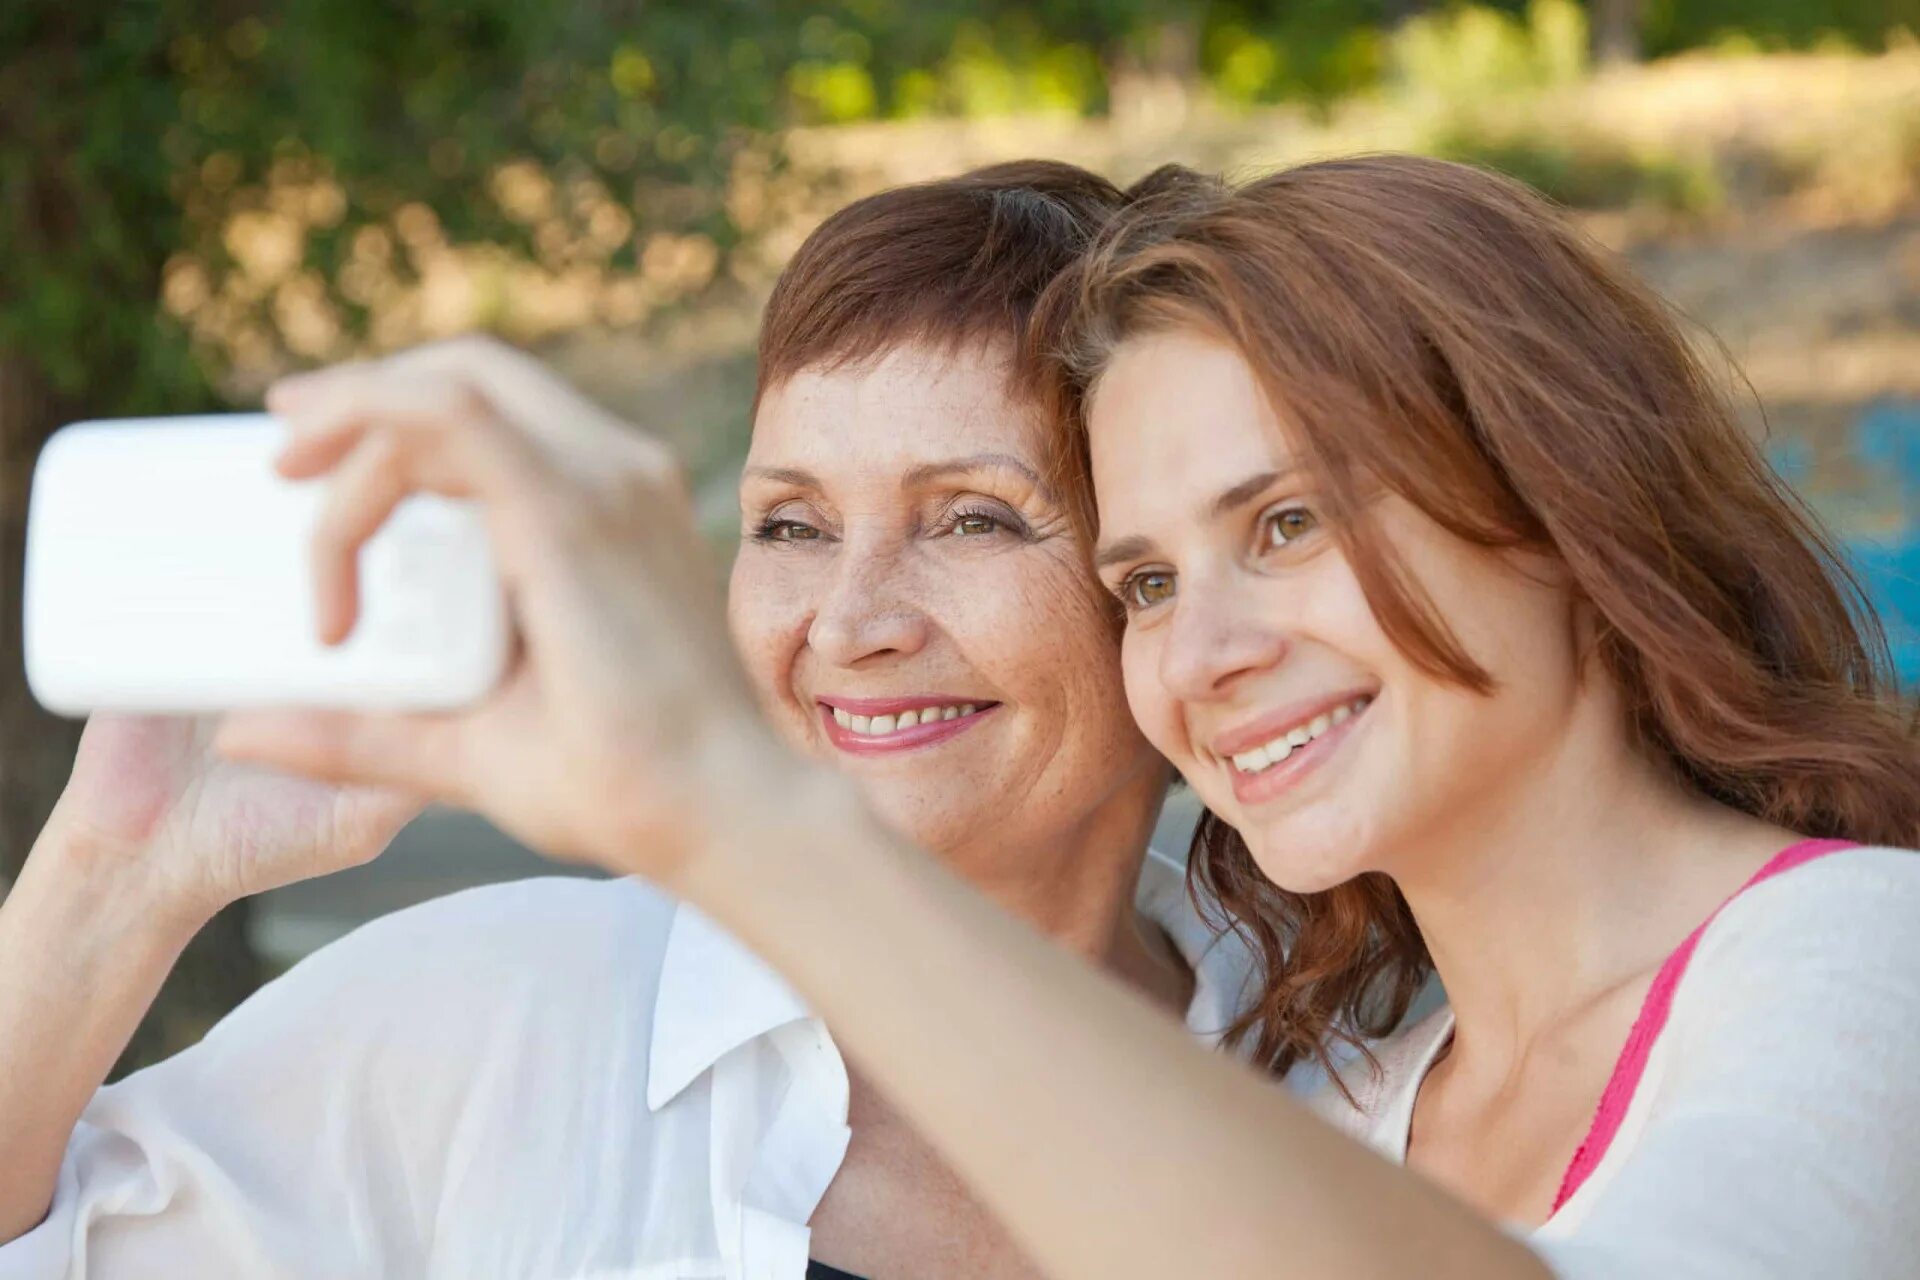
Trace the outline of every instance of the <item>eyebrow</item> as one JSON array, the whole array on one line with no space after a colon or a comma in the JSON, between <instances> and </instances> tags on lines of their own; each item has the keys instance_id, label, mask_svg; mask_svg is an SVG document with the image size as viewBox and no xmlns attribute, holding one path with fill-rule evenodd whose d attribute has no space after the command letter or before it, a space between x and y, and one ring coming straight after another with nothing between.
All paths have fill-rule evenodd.
<instances>
[{"instance_id":1,"label":"eyebrow","mask_svg":"<svg viewBox=\"0 0 1920 1280\"><path fill-rule=\"evenodd\" d=\"M1291 475L1295 468L1290 465L1253 476L1220 493L1209 506L1209 515L1216 518L1226 515L1257 498L1278 481Z\"/></svg>"},{"instance_id":2,"label":"eyebrow","mask_svg":"<svg viewBox=\"0 0 1920 1280\"><path fill-rule=\"evenodd\" d=\"M911 469L902 478L902 488L915 488L944 478L998 468L1010 470L1022 476L1051 502L1052 489L1034 468L1014 455L1002 452L985 452L968 456L925 463ZM744 477L785 483L804 488L820 489L824 487L818 476L803 469L788 467L749 466L744 469Z\"/></svg>"},{"instance_id":3,"label":"eyebrow","mask_svg":"<svg viewBox=\"0 0 1920 1280\"><path fill-rule=\"evenodd\" d=\"M968 456L927 463L913 468L903 477L902 488L911 488L956 475L994 469L1008 469L1023 477L1048 499L1052 499L1051 488L1033 467L1014 455L1002 452L984 452Z\"/></svg>"},{"instance_id":4,"label":"eyebrow","mask_svg":"<svg viewBox=\"0 0 1920 1280\"><path fill-rule=\"evenodd\" d=\"M1208 506L1209 517L1217 519L1257 499L1277 482L1291 475L1296 469L1292 464L1254 475L1220 493ZM1154 549L1152 541L1144 536L1135 535L1121 538L1097 549L1094 559L1095 569L1104 569L1118 563L1143 557Z\"/></svg>"},{"instance_id":5,"label":"eyebrow","mask_svg":"<svg viewBox=\"0 0 1920 1280\"><path fill-rule=\"evenodd\" d=\"M1094 566L1097 570L1107 568L1114 564L1142 557L1153 549L1154 544L1144 536L1134 535L1117 540L1098 549L1094 559Z\"/></svg>"},{"instance_id":6,"label":"eyebrow","mask_svg":"<svg viewBox=\"0 0 1920 1280\"><path fill-rule=\"evenodd\" d=\"M782 467L747 466L743 471L743 478L763 479L790 484L802 488L818 488L822 487L818 477L802 469Z\"/></svg>"}]
</instances>

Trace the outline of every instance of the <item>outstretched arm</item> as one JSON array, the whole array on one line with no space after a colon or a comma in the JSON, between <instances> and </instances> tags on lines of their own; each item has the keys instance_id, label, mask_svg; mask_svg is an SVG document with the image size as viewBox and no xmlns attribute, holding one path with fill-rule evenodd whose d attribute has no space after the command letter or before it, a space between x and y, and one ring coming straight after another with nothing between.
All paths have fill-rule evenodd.
<instances>
[{"instance_id":1,"label":"outstretched arm","mask_svg":"<svg viewBox=\"0 0 1920 1280\"><path fill-rule=\"evenodd\" d=\"M692 865L679 888L761 951L817 1005L850 1055L944 1151L1050 1276L1098 1278L1337 1276L1531 1278L1549 1274L1531 1252L1429 1183L1329 1128L1272 1082L1224 1055L1206 1053L1130 991L1025 928L930 858L887 837L839 779L788 766L778 791L739 789L733 801L741 823ZM772 761L745 773L765 780Z\"/></svg>"},{"instance_id":2,"label":"outstretched arm","mask_svg":"<svg viewBox=\"0 0 1920 1280\"><path fill-rule=\"evenodd\" d=\"M1499 1280L1547 1274L1530 1251L1423 1180L1331 1130L1253 1071L1202 1050L1122 988L1038 938L869 816L844 778L781 749L761 721L728 643L683 486L663 447L606 416L517 352L468 340L304 378L269 398L295 429L281 468L294 477L338 472L315 551L327 635L348 635L356 612L350 560L406 493L425 489L480 501L524 644L503 686L477 708L454 714L247 713L222 726L221 750L323 778L391 782L477 809L545 852L645 875L709 911L782 969L828 1019L838 1039L948 1157L1043 1266L1056 1277L1421 1276Z\"/></svg>"}]
</instances>

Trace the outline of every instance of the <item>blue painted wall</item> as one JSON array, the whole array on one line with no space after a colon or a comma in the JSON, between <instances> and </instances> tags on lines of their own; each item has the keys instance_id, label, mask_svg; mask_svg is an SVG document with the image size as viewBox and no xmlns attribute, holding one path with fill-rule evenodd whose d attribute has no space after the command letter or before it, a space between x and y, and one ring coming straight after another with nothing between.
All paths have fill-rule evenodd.
<instances>
[{"instance_id":1,"label":"blue painted wall","mask_svg":"<svg viewBox=\"0 0 1920 1280\"><path fill-rule=\"evenodd\" d=\"M1867 407L1853 425L1850 448L1856 474L1833 486L1822 482L1824 477L1813 475L1805 447L1793 443L1773 451L1773 463L1789 481L1801 489L1841 538L1891 636L1896 663L1907 686L1920 688L1920 401L1883 401Z\"/></svg>"}]
</instances>

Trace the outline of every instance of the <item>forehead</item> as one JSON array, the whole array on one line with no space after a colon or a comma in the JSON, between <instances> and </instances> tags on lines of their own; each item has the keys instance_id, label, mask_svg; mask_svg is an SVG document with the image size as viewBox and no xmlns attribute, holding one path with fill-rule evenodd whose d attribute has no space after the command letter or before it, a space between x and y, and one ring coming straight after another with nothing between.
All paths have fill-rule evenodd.
<instances>
[{"instance_id":1,"label":"forehead","mask_svg":"<svg viewBox=\"0 0 1920 1280\"><path fill-rule=\"evenodd\" d=\"M758 465L802 466L826 476L844 468L891 471L961 452L1003 452L1036 462L1045 439L1038 407L1012 394L1009 382L1010 353L1003 343L946 350L917 344L888 350L877 357L839 367L804 369L764 393L755 420L748 462Z\"/></svg>"},{"instance_id":2,"label":"forehead","mask_svg":"<svg viewBox=\"0 0 1920 1280\"><path fill-rule=\"evenodd\" d=\"M1268 402L1247 362L1232 344L1195 330L1174 330L1133 337L1118 345L1094 389L1088 413L1092 470L1103 538L1145 532L1145 527L1191 514L1196 501L1224 492L1251 474L1283 469L1291 452L1283 423Z\"/></svg>"}]
</instances>

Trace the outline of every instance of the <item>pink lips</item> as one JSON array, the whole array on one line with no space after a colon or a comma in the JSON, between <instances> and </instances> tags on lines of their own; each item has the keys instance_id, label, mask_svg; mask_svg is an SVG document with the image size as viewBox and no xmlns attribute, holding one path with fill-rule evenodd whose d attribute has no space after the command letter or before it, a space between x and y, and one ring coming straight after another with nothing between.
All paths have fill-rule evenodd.
<instances>
[{"instance_id":1,"label":"pink lips","mask_svg":"<svg viewBox=\"0 0 1920 1280\"><path fill-rule=\"evenodd\" d=\"M1000 704L959 697L929 697L882 699L835 697L831 703L823 701L817 703L826 735L835 747L850 754L866 756L884 755L931 746L955 737L998 709ZM892 715L934 707L963 705L970 701L977 705L974 714L914 726L879 736L858 734L838 724L833 715L835 707L851 715L871 716Z\"/></svg>"},{"instance_id":2,"label":"pink lips","mask_svg":"<svg viewBox=\"0 0 1920 1280\"><path fill-rule=\"evenodd\" d=\"M1370 703L1366 709L1337 725L1332 726L1308 743L1292 750L1286 759L1254 774L1244 773L1234 766L1230 758L1223 757L1219 763L1227 769L1236 799L1243 805L1254 805L1271 799L1294 787L1331 757L1366 719L1373 708ZM1268 732L1271 724L1274 730L1289 722L1272 717L1264 717L1254 727L1255 732ZM1244 750L1259 743L1251 741Z\"/></svg>"}]
</instances>

